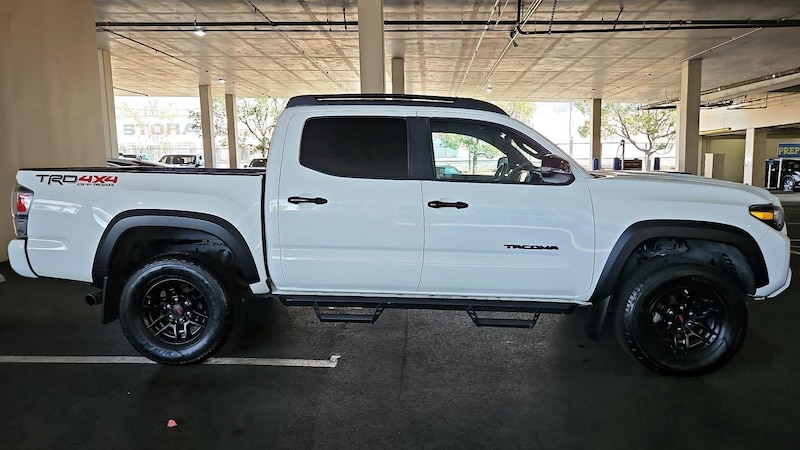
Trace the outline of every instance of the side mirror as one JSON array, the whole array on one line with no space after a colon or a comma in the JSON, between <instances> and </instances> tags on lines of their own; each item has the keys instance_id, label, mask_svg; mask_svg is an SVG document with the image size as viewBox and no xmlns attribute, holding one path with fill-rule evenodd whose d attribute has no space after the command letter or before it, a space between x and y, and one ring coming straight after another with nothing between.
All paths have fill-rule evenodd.
<instances>
[{"instance_id":1,"label":"side mirror","mask_svg":"<svg viewBox=\"0 0 800 450\"><path fill-rule=\"evenodd\" d=\"M541 173L544 182L548 184L565 185L571 183L575 178L571 171L571 165L567 160L556 155L549 154L543 156L542 161Z\"/></svg>"}]
</instances>

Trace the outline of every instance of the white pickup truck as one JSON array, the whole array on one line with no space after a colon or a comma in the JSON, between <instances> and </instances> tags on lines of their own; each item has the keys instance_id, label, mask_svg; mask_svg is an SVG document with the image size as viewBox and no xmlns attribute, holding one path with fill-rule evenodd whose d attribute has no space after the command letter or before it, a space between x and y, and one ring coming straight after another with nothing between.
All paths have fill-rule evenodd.
<instances>
[{"instance_id":1,"label":"white pickup truck","mask_svg":"<svg viewBox=\"0 0 800 450\"><path fill-rule=\"evenodd\" d=\"M621 345L648 368L668 374L695 375L715 370L728 361L741 345L747 328L746 299L775 297L790 284L790 248L779 200L763 189L688 175L584 171L551 142L493 105L478 100L416 96L303 96L292 99L276 125L266 170L123 168L47 168L19 170L15 198L16 237L8 246L11 265L22 276L77 280L100 288L86 301L102 304L105 324L119 318L128 341L143 355L164 364L198 363L222 346L230 330L232 309L238 300L252 295L276 298L288 305L313 306L322 321L374 322L385 308L417 308L466 311L478 326L532 327L541 313L569 313L579 307L589 308L586 331L597 339L607 315L613 318ZM465 166L455 157L468 154Z\"/></svg>"}]
</instances>

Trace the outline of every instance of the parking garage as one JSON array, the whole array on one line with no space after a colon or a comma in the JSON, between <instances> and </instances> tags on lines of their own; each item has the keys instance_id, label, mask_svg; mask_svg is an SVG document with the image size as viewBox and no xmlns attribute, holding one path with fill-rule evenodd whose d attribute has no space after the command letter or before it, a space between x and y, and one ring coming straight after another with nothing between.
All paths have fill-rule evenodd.
<instances>
[{"instance_id":1,"label":"parking garage","mask_svg":"<svg viewBox=\"0 0 800 450\"><path fill-rule=\"evenodd\" d=\"M0 360L2 440L8 448L105 447L111 442L123 448L163 445L198 447L267 445L282 448L452 447L473 448L538 447L760 447L791 448L798 437L794 377L800 358L793 348L796 286L767 302L749 302L749 335L737 358L720 370L700 378L671 378L647 372L621 351L609 329L598 343L583 335L582 321L560 316L543 318L532 331L474 328L466 315L453 312L389 311L375 324L319 324L312 310L249 298L236 313L233 336L213 361L188 368L153 365L130 348L117 324L101 325L98 312L82 301L92 287L67 281L23 279L2 262L0 295L7 309L0 316ZM311 93L413 94L470 97L488 100L587 102L591 108L591 157L603 161L599 114L603 103L634 102L646 108L677 109L676 171L764 187L768 161L800 141L800 55L796 50L800 12L795 2L570 2L381 2L377 1L309 2L206 1L173 3L137 1L26 2L13 0L0 6L0 158L0 186L10 192L19 168L100 166L118 153L114 98L125 94L197 97L203 130L211 130L210 99L223 96L228 106L238 97L287 97ZM800 214L794 194L777 192L786 207L789 236L796 237ZM216 165L212 134L203 134L206 165ZM14 231L10 220L0 222L0 233L10 241Z\"/></svg>"}]
</instances>

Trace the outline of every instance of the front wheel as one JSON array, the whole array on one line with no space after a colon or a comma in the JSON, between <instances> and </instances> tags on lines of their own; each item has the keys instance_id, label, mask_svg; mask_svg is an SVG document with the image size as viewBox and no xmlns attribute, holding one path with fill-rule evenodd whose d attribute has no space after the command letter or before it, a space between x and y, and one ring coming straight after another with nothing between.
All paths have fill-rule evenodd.
<instances>
[{"instance_id":1,"label":"front wheel","mask_svg":"<svg viewBox=\"0 0 800 450\"><path fill-rule=\"evenodd\" d=\"M224 286L215 275L195 262L181 258L167 257L147 263L133 273L124 286L120 300L120 321L125 335L130 344L144 356L159 363L176 365L197 363L207 358L223 344L229 333L231 322L231 312L229 296Z\"/></svg>"},{"instance_id":2,"label":"front wheel","mask_svg":"<svg viewBox=\"0 0 800 450\"><path fill-rule=\"evenodd\" d=\"M715 267L687 260L674 261L666 259L647 263L634 272L618 293L616 307L616 327L620 343L642 364L655 371L668 374L689 376L703 374L716 370L732 358L742 344L747 326L747 312L744 292L740 285Z\"/></svg>"},{"instance_id":3,"label":"front wheel","mask_svg":"<svg viewBox=\"0 0 800 450\"><path fill-rule=\"evenodd\" d=\"M796 186L795 180L791 177L787 176L783 180L782 186L784 191L794 191Z\"/></svg>"}]
</instances>

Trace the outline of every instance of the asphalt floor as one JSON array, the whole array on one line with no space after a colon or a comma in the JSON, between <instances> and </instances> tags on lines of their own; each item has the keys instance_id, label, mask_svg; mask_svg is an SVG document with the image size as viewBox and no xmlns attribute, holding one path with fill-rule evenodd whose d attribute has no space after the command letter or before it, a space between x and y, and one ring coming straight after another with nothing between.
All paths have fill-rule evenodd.
<instances>
[{"instance_id":1,"label":"asphalt floor","mask_svg":"<svg viewBox=\"0 0 800 450\"><path fill-rule=\"evenodd\" d=\"M273 358L329 360L333 354L340 357L333 368L229 365L174 367L146 364L68 364L1 362L7 356L138 356L127 343L117 322L101 326L99 308L86 306L82 296L93 289L75 282L18 277L5 262L0 267L0 290L0 449L74 448L95 449L193 448L346 449L401 448L598 449L797 448L800 437L800 349L800 329L794 321L800 316L800 281L775 299L749 303L750 325L743 347L731 362L712 374L694 378L667 377L648 371L623 351L608 327L598 343L583 334L585 311L566 316L544 315L533 330L476 328L463 312L388 310L372 325L319 323L310 308L286 307L273 301L249 300L238 309L232 337L216 356L231 358ZM790 236L800 237L800 206L786 202ZM793 273L800 274L800 259L792 254ZM166 426L171 418L178 426Z\"/></svg>"}]
</instances>

